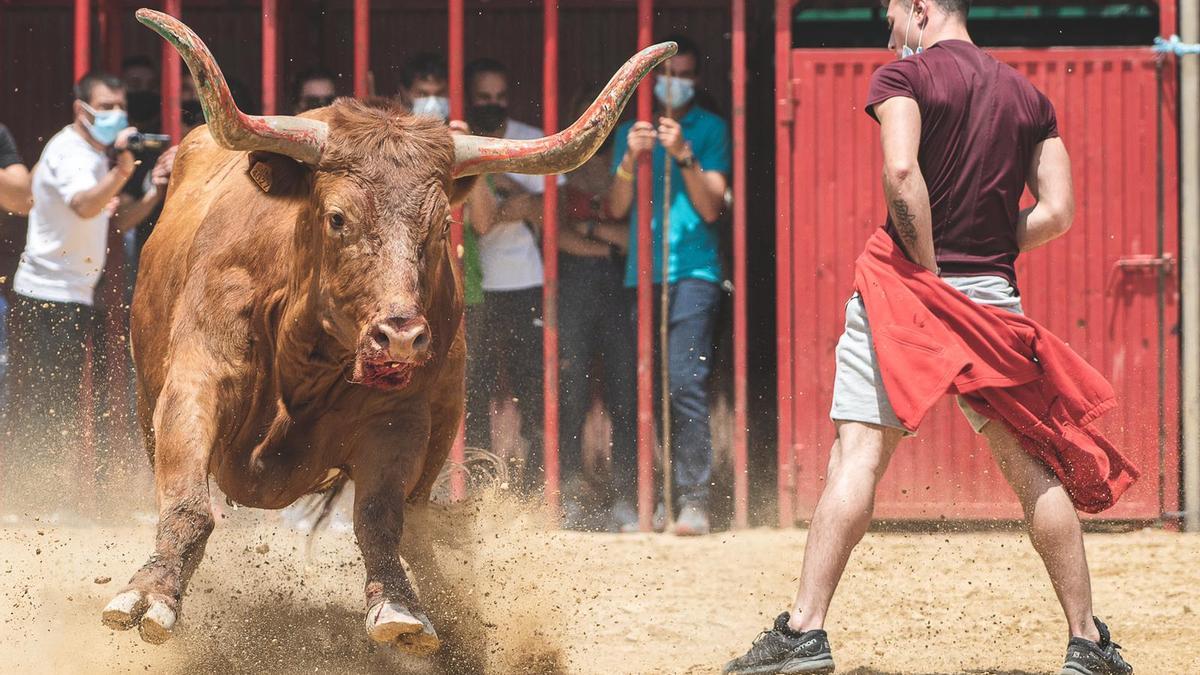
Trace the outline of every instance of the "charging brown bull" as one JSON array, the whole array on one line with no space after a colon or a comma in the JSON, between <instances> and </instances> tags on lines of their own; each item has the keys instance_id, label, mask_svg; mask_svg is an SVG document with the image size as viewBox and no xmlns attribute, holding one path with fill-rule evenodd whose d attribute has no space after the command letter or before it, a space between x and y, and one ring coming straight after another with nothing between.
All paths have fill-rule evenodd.
<instances>
[{"instance_id":1,"label":"charging brown bull","mask_svg":"<svg viewBox=\"0 0 1200 675\"><path fill-rule=\"evenodd\" d=\"M491 172L550 174L571 170L590 157L611 129L639 80L676 49L669 43L647 48L624 65L585 115L567 130L543 139L519 142L452 134L439 122L411 116L390 104L340 99L328 107L293 117L253 117L239 111L210 52L191 30L170 16L143 9L136 16L176 47L192 72L208 124L189 135L180 148L164 211L144 251L132 309L131 336L138 383L139 416L155 472L159 521L154 554L103 611L104 624L122 630L137 626L144 641L161 643L170 637L180 614L182 596L215 524L209 505L208 476L232 501L258 508L282 508L345 473L355 482L354 528L366 568L367 631L371 638L414 653L431 653L440 643L402 568L400 545L405 505L425 502L453 443L463 411L465 342L462 330L462 285L448 237L451 206L464 197L474 176Z\"/></svg>"}]
</instances>

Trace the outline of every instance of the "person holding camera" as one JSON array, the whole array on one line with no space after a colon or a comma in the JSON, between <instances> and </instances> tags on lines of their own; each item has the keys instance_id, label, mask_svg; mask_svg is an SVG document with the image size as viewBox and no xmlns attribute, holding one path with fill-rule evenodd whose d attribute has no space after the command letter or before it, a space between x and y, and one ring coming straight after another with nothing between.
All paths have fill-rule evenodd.
<instances>
[{"instance_id":1,"label":"person holding camera","mask_svg":"<svg viewBox=\"0 0 1200 675\"><path fill-rule=\"evenodd\" d=\"M173 152L164 153L151 172L151 187L140 199L120 195L138 163L129 145L138 132L127 124L125 91L119 78L105 73L88 73L74 86L73 121L49 140L32 174L33 205L29 213L27 241L13 280L15 293L11 313L10 373L13 379L9 404L8 443L26 446L52 463L71 461L64 450L78 446L80 386L96 285L104 268L110 226L121 233L145 219L163 197Z\"/></svg>"}]
</instances>

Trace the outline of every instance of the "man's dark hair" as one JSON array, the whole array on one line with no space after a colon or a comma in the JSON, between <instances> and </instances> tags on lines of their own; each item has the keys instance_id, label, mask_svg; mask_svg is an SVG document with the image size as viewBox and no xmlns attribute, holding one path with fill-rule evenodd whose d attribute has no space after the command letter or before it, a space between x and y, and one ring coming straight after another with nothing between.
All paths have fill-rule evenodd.
<instances>
[{"instance_id":1,"label":"man's dark hair","mask_svg":"<svg viewBox=\"0 0 1200 675\"><path fill-rule=\"evenodd\" d=\"M401 83L406 89L411 88L414 82L419 79L438 79L444 81L448 79L448 70L445 58L439 54L428 52L423 52L415 55L406 61L401 72Z\"/></svg>"},{"instance_id":2,"label":"man's dark hair","mask_svg":"<svg viewBox=\"0 0 1200 675\"><path fill-rule=\"evenodd\" d=\"M304 86L307 82L319 80L327 80L334 84L336 90L337 78L332 72L320 67L313 67L305 70L299 74L294 82L292 93L292 101L297 103L300 99L302 90Z\"/></svg>"},{"instance_id":3,"label":"man's dark hair","mask_svg":"<svg viewBox=\"0 0 1200 675\"><path fill-rule=\"evenodd\" d=\"M486 57L482 57L470 62L465 69L465 73L464 82L468 90L473 86L474 80L477 76L487 73L493 73L501 75L507 78L508 74L508 70L504 64L494 58Z\"/></svg>"},{"instance_id":4,"label":"man's dark hair","mask_svg":"<svg viewBox=\"0 0 1200 675\"><path fill-rule=\"evenodd\" d=\"M695 61L697 74L701 70L703 59L703 55L699 46L695 41L683 34L672 34L663 38L660 42L672 41L678 44L676 56L687 55L692 55Z\"/></svg>"},{"instance_id":5,"label":"man's dark hair","mask_svg":"<svg viewBox=\"0 0 1200 675\"><path fill-rule=\"evenodd\" d=\"M122 72L128 69L136 67L143 67L157 71L156 65L148 56L141 54L129 56L123 59L120 67Z\"/></svg>"},{"instance_id":6,"label":"man's dark hair","mask_svg":"<svg viewBox=\"0 0 1200 675\"><path fill-rule=\"evenodd\" d=\"M959 14L965 19L969 14L972 0L931 0L949 14ZM890 3L890 0L881 0L882 7L886 10ZM906 4L911 6L912 0L907 0Z\"/></svg>"},{"instance_id":7,"label":"man's dark hair","mask_svg":"<svg viewBox=\"0 0 1200 675\"><path fill-rule=\"evenodd\" d=\"M90 104L92 93L97 86L102 85L114 90L123 90L124 86L120 78L107 72L99 71L91 71L84 75L74 86L73 93L75 98Z\"/></svg>"},{"instance_id":8,"label":"man's dark hair","mask_svg":"<svg viewBox=\"0 0 1200 675\"><path fill-rule=\"evenodd\" d=\"M934 0L935 3L948 13L954 14L958 14L965 18L969 15L971 4L971 0Z\"/></svg>"}]
</instances>

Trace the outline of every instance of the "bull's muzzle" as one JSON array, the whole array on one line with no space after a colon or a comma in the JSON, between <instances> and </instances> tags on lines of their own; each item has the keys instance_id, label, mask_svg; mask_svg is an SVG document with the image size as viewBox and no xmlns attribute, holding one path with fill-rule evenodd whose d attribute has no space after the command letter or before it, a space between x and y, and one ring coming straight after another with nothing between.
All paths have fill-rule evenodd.
<instances>
[{"instance_id":1,"label":"bull's muzzle","mask_svg":"<svg viewBox=\"0 0 1200 675\"><path fill-rule=\"evenodd\" d=\"M430 327L423 315L412 318L390 317L377 323L367 331L364 349L366 360L377 363L382 362L388 364L415 364L423 362L429 356L432 340Z\"/></svg>"}]
</instances>

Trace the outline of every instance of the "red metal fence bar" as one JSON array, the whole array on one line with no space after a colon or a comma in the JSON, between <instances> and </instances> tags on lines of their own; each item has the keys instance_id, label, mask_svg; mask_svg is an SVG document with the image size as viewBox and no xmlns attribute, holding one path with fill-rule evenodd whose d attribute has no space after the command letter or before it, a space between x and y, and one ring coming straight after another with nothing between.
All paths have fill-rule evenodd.
<instances>
[{"instance_id":1,"label":"red metal fence bar","mask_svg":"<svg viewBox=\"0 0 1200 675\"><path fill-rule=\"evenodd\" d=\"M366 97L370 93L368 87L369 51L369 25L370 5L369 0L354 0L353 14L354 22L353 37L354 59L353 63L354 73L354 95L358 98Z\"/></svg>"},{"instance_id":2,"label":"red metal fence bar","mask_svg":"<svg viewBox=\"0 0 1200 675\"><path fill-rule=\"evenodd\" d=\"M277 96L278 90L278 21L277 0L262 0L262 104L263 114L270 115L278 114Z\"/></svg>"},{"instance_id":3,"label":"red metal fence bar","mask_svg":"<svg viewBox=\"0 0 1200 675\"><path fill-rule=\"evenodd\" d=\"M464 116L464 0L448 0L448 73L451 120L462 120ZM464 250L464 235L463 212L461 207L455 210L451 226L451 240L453 248L461 263ZM451 451L451 461L461 466L465 459L465 419L460 421L458 434ZM465 498L466 487L465 477L461 471L453 471L451 478L451 497L455 502Z\"/></svg>"},{"instance_id":4,"label":"red metal fence bar","mask_svg":"<svg viewBox=\"0 0 1200 675\"><path fill-rule=\"evenodd\" d=\"M651 531L654 505L653 444L654 435L652 370L653 366L652 328L653 324L652 299L652 236L651 232L652 200L652 161L647 157L638 162L637 177L638 220L637 225L637 426L639 528L643 531ZM638 37L638 50L647 47L652 43L653 12L653 0L638 0L637 11ZM652 80L648 78L639 85L637 119L641 121L650 121L652 116Z\"/></svg>"},{"instance_id":5,"label":"red metal fence bar","mask_svg":"<svg viewBox=\"0 0 1200 675\"><path fill-rule=\"evenodd\" d=\"M732 28L733 168L733 267L734 295L733 299L734 403L733 455L734 475L734 526L740 528L748 527L747 376L746 273L747 258L746 245L746 117L745 113L746 77L745 0L732 0L731 17Z\"/></svg>"},{"instance_id":6,"label":"red metal fence bar","mask_svg":"<svg viewBox=\"0 0 1200 675\"><path fill-rule=\"evenodd\" d=\"M96 473L98 468L96 458L95 392L96 386L96 359L100 348L93 335L87 338L84 372L80 383L81 391L81 408L79 412L83 438L81 463L86 472L83 484L76 488L85 493L84 499L89 499L94 490ZM88 0L75 0L73 21L74 43L74 57L73 61L74 79L77 81L90 70L90 39L91 25L90 6Z\"/></svg>"},{"instance_id":7,"label":"red metal fence bar","mask_svg":"<svg viewBox=\"0 0 1200 675\"><path fill-rule=\"evenodd\" d=\"M558 176L550 175L545 177L543 228L543 250L544 282L543 286L544 430L543 436L545 484L545 496L551 513L557 518L560 504L559 447L559 351L558 315ZM543 123L546 136L558 132L558 0L544 0Z\"/></svg>"},{"instance_id":8,"label":"red metal fence bar","mask_svg":"<svg viewBox=\"0 0 1200 675\"><path fill-rule=\"evenodd\" d=\"M74 77L77 82L90 68L90 37L91 29L89 0L75 0L73 21L74 33Z\"/></svg>"},{"instance_id":9,"label":"red metal fence bar","mask_svg":"<svg viewBox=\"0 0 1200 675\"><path fill-rule=\"evenodd\" d=\"M791 250L791 135L790 58L791 36L791 11L794 0L776 0L775 31L776 165L776 321L778 432L778 510L780 527L790 527L794 521L793 493L795 483L793 449L792 315Z\"/></svg>"}]
</instances>

